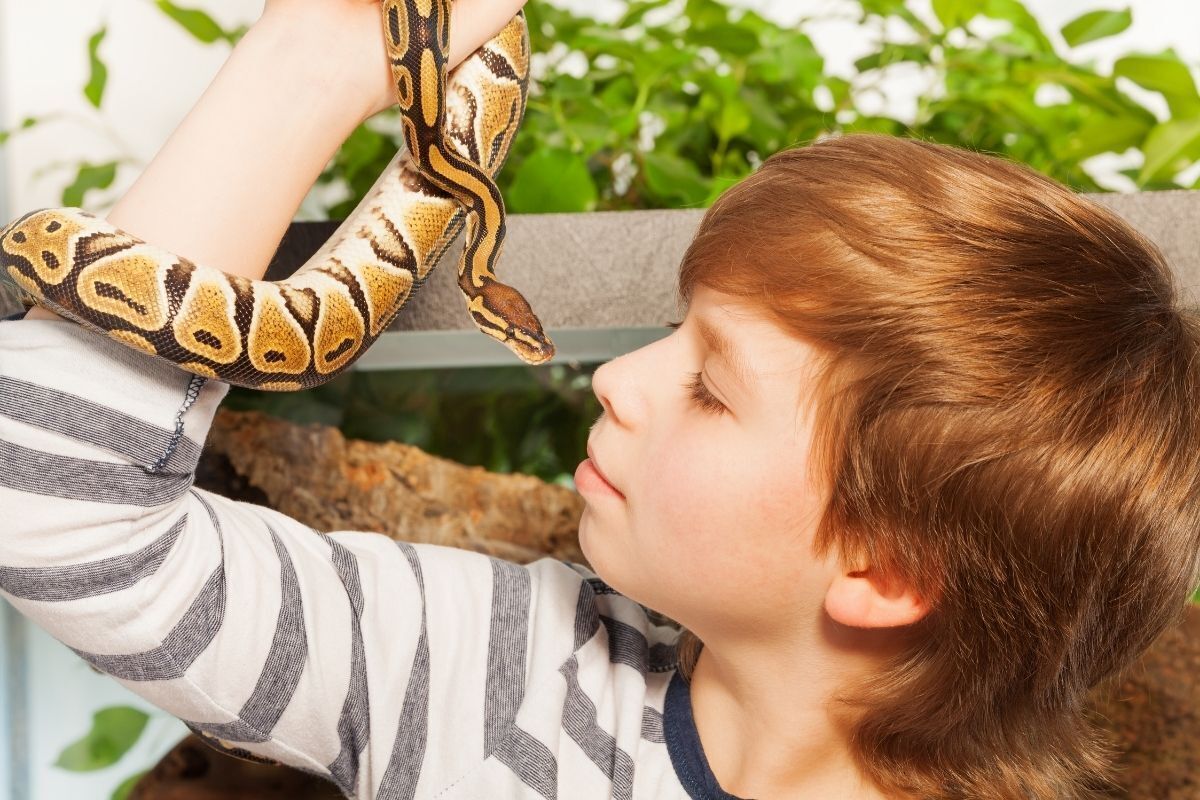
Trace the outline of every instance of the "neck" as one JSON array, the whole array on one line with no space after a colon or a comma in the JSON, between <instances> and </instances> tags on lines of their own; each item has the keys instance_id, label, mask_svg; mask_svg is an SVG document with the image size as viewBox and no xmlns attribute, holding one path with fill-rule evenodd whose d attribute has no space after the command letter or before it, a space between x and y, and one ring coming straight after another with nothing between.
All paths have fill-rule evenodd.
<instances>
[{"instance_id":1,"label":"neck","mask_svg":"<svg viewBox=\"0 0 1200 800\"><path fill-rule=\"evenodd\" d=\"M690 681L690 693L696 727L715 778L726 792L746 798L803 797L837 797L852 800L874 800L885 796L862 775L850 753L845 724L838 721L830 699L848 680L875 672L880 666L879 652L866 652L861 639L871 633L838 626L829 620L820 636L803 646L784 647L740 640L729 645L704 643Z\"/></svg>"}]
</instances>

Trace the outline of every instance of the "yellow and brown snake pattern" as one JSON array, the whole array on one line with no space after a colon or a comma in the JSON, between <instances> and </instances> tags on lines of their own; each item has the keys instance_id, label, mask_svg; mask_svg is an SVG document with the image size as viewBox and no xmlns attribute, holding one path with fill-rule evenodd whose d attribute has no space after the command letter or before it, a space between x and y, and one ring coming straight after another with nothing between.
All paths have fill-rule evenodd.
<instances>
[{"instance_id":1,"label":"yellow and brown snake pattern","mask_svg":"<svg viewBox=\"0 0 1200 800\"><path fill-rule=\"evenodd\" d=\"M446 71L451 0L382 0L383 30L406 142L365 197L317 254L285 281L254 281L195 263L139 239L80 208L38 209L0 228L0 271L38 304L138 350L169 361L190 372L243 387L289 392L322 384L348 368L380 336L422 283L466 222L466 241L457 281L475 326L511 349L524 363L539 364L551 359L555 349L523 295L496 279L494 268L505 237L504 203L492 178L504 164L525 111L530 51L527 25L522 11L448 76Z\"/></svg>"}]
</instances>

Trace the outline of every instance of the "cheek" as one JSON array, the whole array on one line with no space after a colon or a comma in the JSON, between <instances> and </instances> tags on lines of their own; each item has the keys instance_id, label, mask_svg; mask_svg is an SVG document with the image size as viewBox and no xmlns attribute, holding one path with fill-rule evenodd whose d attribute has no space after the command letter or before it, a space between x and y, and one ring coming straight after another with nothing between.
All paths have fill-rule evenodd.
<instances>
[{"instance_id":1,"label":"cheek","mask_svg":"<svg viewBox=\"0 0 1200 800\"><path fill-rule=\"evenodd\" d=\"M689 563L700 565L710 562L717 554L739 549L737 532L743 529L761 502L760 464L746 448L732 437L709 436L690 439L685 435L674 439L673 443L658 450L646 465L646 480L653 490L648 493L646 515L636 520L641 534L648 537L660 554L683 566Z\"/></svg>"},{"instance_id":2,"label":"cheek","mask_svg":"<svg viewBox=\"0 0 1200 800\"><path fill-rule=\"evenodd\" d=\"M675 437L659 446L646 461L644 476L648 486L651 509L659 523L669 520L687 521L703 515L704 509L695 507L698 500L704 505L713 487L719 487L725 477L718 473L719 466L714 463L715 444L712 440L690 439L685 435Z\"/></svg>"},{"instance_id":3,"label":"cheek","mask_svg":"<svg viewBox=\"0 0 1200 800\"><path fill-rule=\"evenodd\" d=\"M693 580L726 580L756 575L769 581L771 574L791 572L800 556L807 556L820 499L807 482L806 454L798 449L771 448L768 444L729 436L690 441L682 438L676 446L662 449L647 465L646 479L655 489L646 496L646 514L637 513L638 539L654 550L654 556L670 563Z\"/></svg>"}]
</instances>

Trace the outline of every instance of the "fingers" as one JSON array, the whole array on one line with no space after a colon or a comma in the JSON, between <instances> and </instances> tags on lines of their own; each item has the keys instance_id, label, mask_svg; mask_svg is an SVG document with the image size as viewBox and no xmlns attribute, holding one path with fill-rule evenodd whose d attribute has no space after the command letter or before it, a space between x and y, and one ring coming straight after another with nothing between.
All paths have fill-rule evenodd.
<instances>
[{"instance_id":1,"label":"fingers","mask_svg":"<svg viewBox=\"0 0 1200 800\"><path fill-rule=\"evenodd\" d=\"M487 41L496 35L525 5L526 0L454 0L451 13L450 38L447 69L452 69Z\"/></svg>"}]
</instances>

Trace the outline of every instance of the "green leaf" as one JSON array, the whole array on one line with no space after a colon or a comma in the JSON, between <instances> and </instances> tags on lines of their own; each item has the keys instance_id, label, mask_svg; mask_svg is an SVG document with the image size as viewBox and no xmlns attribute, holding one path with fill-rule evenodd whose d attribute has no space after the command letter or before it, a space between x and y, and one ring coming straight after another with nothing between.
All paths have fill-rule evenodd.
<instances>
[{"instance_id":1,"label":"green leaf","mask_svg":"<svg viewBox=\"0 0 1200 800\"><path fill-rule=\"evenodd\" d=\"M1068 45L1074 47L1089 42L1119 34L1129 28L1132 22L1132 13L1128 7L1120 11L1099 10L1086 13L1069 22L1061 28L1061 33Z\"/></svg>"},{"instance_id":2,"label":"green leaf","mask_svg":"<svg viewBox=\"0 0 1200 800\"><path fill-rule=\"evenodd\" d=\"M1189 68L1173 51L1169 50L1159 54L1137 54L1123 57L1114 62L1112 77L1124 77L1146 89L1162 93L1174 117L1187 117L1200 115L1200 96Z\"/></svg>"},{"instance_id":3,"label":"green leaf","mask_svg":"<svg viewBox=\"0 0 1200 800\"><path fill-rule=\"evenodd\" d=\"M552 76L553 86L553 95L562 98L584 98L589 97L594 93L595 87L594 82L587 77L579 78L563 73Z\"/></svg>"},{"instance_id":4,"label":"green leaf","mask_svg":"<svg viewBox=\"0 0 1200 800\"><path fill-rule=\"evenodd\" d=\"M654 193L663 198L675 199L686 205L699 204L707 197L710 188L709 183L699 171L695 163L670 153L648 152L642 155L645 179L648 186Z\"/></svg>"},{"instance_id":5,"label":"green leaf","mask_svg":"<svg viewBox=\"0 0 1200 800\"><path fill-rule=\"evenodd\" d=\"M914 62L918 64L928 64L931 60L931 56L927 47L919 44L900 44L886 43L878 50L856 60L853 65L861 72L872 70L903 62Z\"/></svg>"},{"instance_id":6,"label":"green leaf","mask_svg":"<svg viewBox=\"0 0 1200 800\"><path fill-rule=\"evenodd\" d=\"M691 22L693 29L699 29L723 23L728 21L729 8L716 0L686 0L684 12Z\"/></svg>"},{"instance_id":7,"label":"green leaf","mask_svg":"<svg viewBox=\"0 0 1200 800\"><path fill-rule=\"evenodd\" d=\"M84 94L94 107L100 107L107 79L107 68L97 55L97 51L107 32L107 26L103 26L88 39L88 50L90 66L90 77L84 88Z\"/></svg>"},{"instance_id":8,"label":"green leaf","mask_svg":"<svg viewBox=\"0 0 1200 800\"><path fill-rule=\"evenodd\" d=\"M342 166L343 176L348 180L353 180L365 170L369 170L374 177L379 173L374 166L383 154L385 145L389 140L387 136L369 128L364 124L360 124L343 143L337 156ZM372 177L372 183L376 179Z\"/></svg>"},{"instance_id":9,"label":"green leaf","mask_svg":"<svg viewBox=\"0 0 1200 800\"><path fill-rule=\"evenodd\" d=\"M761 89L756 87L744 90L743 94L752 118L752 125L747 134L747 138L753 140L756 146L770 152L779 149L787 129L787 124Z\"/></svg>"},{"instance_id":10,"label":"green leaf","mask_svg":"<svg viewBox=\"0 0 1200 800\"><path fill-rule=\"evenodd\" d=\"M64 189L62 196L62 205L68 207L82 207L84 195L91 189L101 189L108 188L112 183L115 177L117 166L116 160L100 164L84 163L80 165L77 175L73 183Z\"/></svg>"},{"instance_id":11,"label":"green leaf","mask_svg":"<svg viewBox=\"0 0 1200 800\"><path fill-rule=\"evenodd\" d=\"M1122 153L1129 148L1139 146L1143 143L1151 125L1142 119L1131 117L1114 117L1101 113L1095 113L1077 130L1067 132L1062 141L1062 147L1058 157L1075 162L1079 162L1098 154L1107 152Z\"/></svg>"},{"instance_id":12,"label":"green leaf","mask_svg":"<svg viewBox=\"0 0 1200 800\"><path fill-rule=\"evenodd\" d=\"M978 13L982 10L983 3L979 0L932 0L933 10L938 19L947 30L967 23Z\"/></svg>"},{"instance_id":13,"label":"green leaf","mask_svg":"<svg viewBox=\"0 0 1200 800\"><path fill-rule=\"evenodd\" d=\"M757 70L757 74L766 82L796 85L810 90L824 81L824 59L809 37L800 31L789 31L763 38L763 47L746 61Z\"/></svg>"},{"instance_id":14,"label":"green leaf","mask_svg":"<svg viewBox=\"0 0 1200 800\"><path fill-rule=\"evenodd\" d=\"M758 36L752 31L748 30L741 26L728 23L720 23L701 29L693 31L689 37L692 42L700 46L710 46L719 52L723 52L739 56L746 56L756 52L760 49Z\"/></svg>"},{"instance_id":15,"label":"green leaf","mask_svg":"<svg viewBox=\"0 0 1200 800\"><path fill-rule=\"evenodd\" d=\"M715 127L719 138L726 141L746 131L750 126L752 118L750 110L744 101L739 98L730 98L723 103L718 114Z\"/></svg>"},{"instance_id":16,"label":"green leaf","mask_svg":"<svg viewBox=\"0 0 1200 800\"><path fill-rule=\"evenodd\" d=\"M91 730L81 738L66 747L58 756L55 766L72 771L90 771L104 768L116 763L138 740L149 718L145 712L129 706L113 706L101 709L94 713Z\"/></svg>"},{"instance_id":17,"label":"green leaf","mask_svg":"<svg viewBox=\"0 0 1200 800\"><path fill-rule=\"evenodd\" d=\"M131 775L115 788L113 792L110 796L110 800L126 800L134 787L149 770L144 770Z\"/></svg>"},{"instance_id":18,"label":"green leaf","mask_svg":"<svg viewBox=\"0 0 1200 800\"><path fill-rule=\"evenodd\" d=\"M597 190L586 164L581 156L563 149L545 149L533 153L519 165L505 199L508 210L518 213L578 212L593 210L597 200Z\"/></svg>"},{"instance_id":19,"label":"green leaf","mask_svg":"<svg viewBox=\"0 0 1200 800\"><path fill-rule=\"evenodd\" d=\"M227 40L231 38L209 14L199 9L182 7L169 0L155 0L159 9L187 30L193 37L202 42L208 44L221 40Z\"/></svg>"},{"instance_id":20,"label":"green leaf","mask_svg":"<svg viewBox=\"0 0 1200 800\"><path fill-rule=\"evenodd\" d=\"M661 2L657 0L634 0L630 2L621 18L615 23L614 27L618 30L624 30L633 25L639 23L646 14L651 11L662 6Z\"/></svg>"},{"instance_id":21,"label":"green leaf","mask_svg":"<svg viewBox=\"0 0 1200 800\"><path fill-rule=\"evenodd\" d=\"M1054 54L1054 49L1052 43L1045 35L1036 19L1019 0L985 0L981 13L994 19L1003 20L1012 23L1015 31L1020 31L1026 35L1022 38L1028 41L1036 52L1047 54Z\"/></svg>"},{"instance_id":22,"label":"green leaf","mask_svg":"<svg viewBox=\"0 0 1200 800\"><path fill-rule=\"evenodd\" d=\"M898 14L905 9L904 0L860 0L860 4L865 14L874 14L885 17Z\"/></svg>"},{"instance_id":23,"label":"green leaf","mask_svg":"<svg viewBox=\"0 0 1200 800\"><path fill-rule=\"evenodd\" d=\"M1200 118L1169 121L1157 126L1147 137L1143 147L1145 162L1135 181L1141 186L1156 178L1170 178L1186 165L1179 163L1189 149L1200 140Z\"/></svg>"},{"instance_id":24,"label":"green leaf","mask_svg":"<svg viewBox=\"0 0 1200 800\"><path fill-rule=\"evenodd\" d=\"M4 145L7 140L14 134L22 130L29 129L42 122L42 118L31 116L27 116L22 121L19 126L13 129L5 131L0 131L0 146Z\"/></svg>"}]
</instances>

